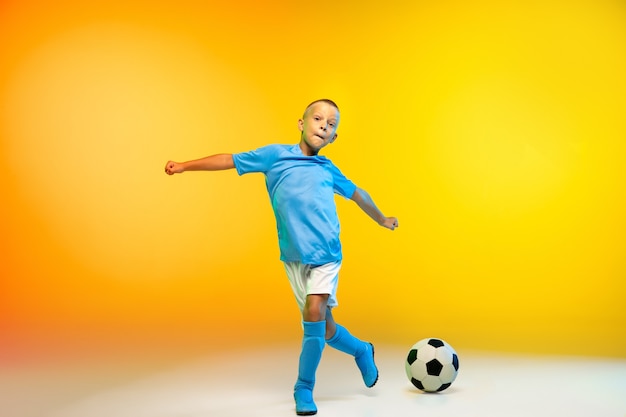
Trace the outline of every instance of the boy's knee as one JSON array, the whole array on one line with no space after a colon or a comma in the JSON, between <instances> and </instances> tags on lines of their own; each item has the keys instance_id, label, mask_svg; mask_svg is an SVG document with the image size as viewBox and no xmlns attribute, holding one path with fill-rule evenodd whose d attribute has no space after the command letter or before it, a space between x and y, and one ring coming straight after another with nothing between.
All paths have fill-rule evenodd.
<instances>
[{"instance_id":1,"label":"boy's knee","mask_svg":"<svg viewBox=\"0 0 626 417\"><path fill-rule=\"evenodd\" d=\"M303 311L303 320L309 322L316 322L320 321L325 320L325 316L320 309L313 306L305 306L305 308Z\"/></svg>"},{"instance_id":2,"label":"boy's knee","mask_svg":"<svg viewBox=\"0 0 626 417\"><path fill-rule=\"evenodd\" d=\"M308 294L306 302L303 311L303 320L311 322L321 321L326 319L327 303L328 298L329 294Z\"/></svg>"}]
</instances>

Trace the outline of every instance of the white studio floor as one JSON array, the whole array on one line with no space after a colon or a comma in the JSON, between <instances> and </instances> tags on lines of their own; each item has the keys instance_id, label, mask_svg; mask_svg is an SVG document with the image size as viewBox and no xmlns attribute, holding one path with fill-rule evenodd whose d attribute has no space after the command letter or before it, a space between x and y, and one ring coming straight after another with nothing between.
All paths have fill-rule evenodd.
<instances>
[{"instance_id":1,"label":"white studio floor","mask_svg":"<svg viewBox=\"0 0 626 417\"><path fill-rule=\"evenodd\" d=\"M44 369L11 369L0 373L0 414L4 417L266 417L296 416L291 393L297 362L297 348L268 348L242 351L191 359L167 365L133 366L132 361L86 366L48 367ZM590 358L519 356L459 351L460 366L458 378L449 389L437 394L421 393L408 382L404 369L405 350L394 347L377 346L376 357L380 372L380 380L373 389L364 388L353 359L332 349L326 349L318 373L318 381L315 393L319 416L325 417L458 416L502 417L511 416L626 417L626 360Z\"/></svg>"}]
</instances>

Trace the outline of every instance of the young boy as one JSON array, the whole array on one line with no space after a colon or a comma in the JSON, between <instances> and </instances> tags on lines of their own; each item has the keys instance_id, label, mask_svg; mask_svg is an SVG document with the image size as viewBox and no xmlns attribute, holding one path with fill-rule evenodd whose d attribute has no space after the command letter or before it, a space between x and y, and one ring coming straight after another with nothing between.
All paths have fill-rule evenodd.
<instances>
[{"instance_id":1,"label":"young boy","mask_svg":"<svg viewBox=\"0 0 626 417\"><path fill-rule=\"evenodd\" d=\"M372 387L378 381L378 370L375 364L373 345L359 340L334 321L331 309L337 305L336 292L342 256L339 234L339 224L334 198L335 193L352 200L368 215L381 226L394 230L398 225L397 218L384 216L367 193L345 177L329 159L318 155L320 150L337 139L337 130L340 114L337 106L332 100L322 99L309 104L299 122L300 140L297 145L269 145L253 151L235 154L218 154L182 163L168 161L164 171L170 175L187 171L236 169L239 175L255 172L265 173L267 188L277 223L280 257L283 262L297 302L302 314L304 334L299 362L298 376L294 391L297 415L313 415L318 412L312 396L316 372L325 343L354 357L366 387Z\"/></svg>"}]
</instances>

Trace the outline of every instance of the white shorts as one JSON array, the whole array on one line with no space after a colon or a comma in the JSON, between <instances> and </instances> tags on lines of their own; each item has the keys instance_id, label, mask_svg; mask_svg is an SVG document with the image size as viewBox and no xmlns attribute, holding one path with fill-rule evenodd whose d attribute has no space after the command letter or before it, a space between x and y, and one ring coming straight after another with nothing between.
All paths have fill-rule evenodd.
<instances>
[{"instance_id":1,"label":"white shorts","mask_svg":"<svg viewBox=\"0 0 626 417\"><path fill-rule=\"evenodd\" d=\"M331 308L338 306L336 296L338 281L338 274L341 267L341 261L337 261L318 266L303 264L299 262L284 262L285 269L288 277L300 311L304 310L307 294L329 294L327 306Z\"/></svg>"}]
</instances>

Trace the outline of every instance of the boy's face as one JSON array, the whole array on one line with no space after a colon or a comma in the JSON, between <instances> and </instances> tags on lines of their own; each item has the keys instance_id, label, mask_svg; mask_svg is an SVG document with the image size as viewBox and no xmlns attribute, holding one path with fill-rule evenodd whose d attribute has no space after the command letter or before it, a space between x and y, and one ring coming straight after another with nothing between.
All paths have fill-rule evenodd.
<instances>
[{"instance_id":1,"label":"boy's face","mask_svg":"<svg viewBox=\"0 0 626 417\"><path fill-rule=\"evenodd\" d=\"M310 106L305 112L303 119L299 120L298 124L301 135L300 147L305 155L315 155L324 147L335 140L337 137L336 131L339 123L339 112L337 108L330 104L325 102L317 102Z\"/></svg>"}]
</instances>

